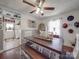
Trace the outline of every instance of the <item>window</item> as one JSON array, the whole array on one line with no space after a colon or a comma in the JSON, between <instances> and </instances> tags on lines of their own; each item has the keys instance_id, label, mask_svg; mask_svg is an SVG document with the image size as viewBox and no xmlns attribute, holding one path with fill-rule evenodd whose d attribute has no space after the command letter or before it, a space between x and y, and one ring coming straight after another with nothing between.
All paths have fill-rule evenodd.
<instances>
[{"instance_id":1,"label":"window","mask_svg":"<svg viewBox=\"0 0 79 59\"><path fill-rule=\"evenodd\" d=\"M6 30L8 31L12 31L14 28L14 24L12 23L6 23Z\"/></svg>"},{"instance_id":2,"label":"window","mask_svg":"<svg viewBox=\"0 0 79 59\"><path fill-rule=\"evenodd\" d=\"M52 21L49 21L48 26L48 32L53 32L54 35L60 35L60 20L56 20Z\"/></svg>"}]
</instances>

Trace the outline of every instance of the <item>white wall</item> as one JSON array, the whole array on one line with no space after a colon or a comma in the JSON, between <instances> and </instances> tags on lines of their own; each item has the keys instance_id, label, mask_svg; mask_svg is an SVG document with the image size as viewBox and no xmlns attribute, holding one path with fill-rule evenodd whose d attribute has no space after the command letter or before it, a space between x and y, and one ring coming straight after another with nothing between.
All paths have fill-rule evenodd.
<instances>
[{"instance_id":1,"label":"white wall","mask_svg":"<svg viewBox=\"0 0 79 59\"><path fill-rule=\"evenodd\" d=\"M71 42L75 42L76 34L77 33L79 33L79 28L75 28L74 26L74 22L77 21L79 21L79 10L73 10L75 11L71 11L67 13L61 15L53 16L45 18L43 18L45 24L49 24L47 23L51 20L54 21L58 19L62 20L61 21L61 27L62 27L63 22L64 23L68 23L68 28L67 29L61 28L61 34L61 35L64 39L64 45L69 46L71 46ZM71 15L75 16L74 17L74 20L69 22L68 20L67 22L67 17ZM68 29L71 28L75 31L74 32L73 34L68 33Z\"/></svg>"},{"instance_id":2,"label":"white wall","mask_svg":"<svg viewBox=\"0 0 79 59\"><path fill-rule=\"evenodd\" d=\"M21 30L33 30L37 29L38 25L41 23L42 23L44 22L36 18L31 15L27 14L23 14L22 16L21 25ZM35 21L36 25L36 28L30 28L29 25L29 20L31 20Z\"/></svg>"},{"instance_id":3,"label":"white wall","mask_svg":"<svg viewBox=\"0 0 79 59\"><path fill-rule=\"evenodd\" d=\"M33 31L37 30L37 27L40 21L30 15L25 14L23 15L22 16L21 25L21 29L24 35L24 37L31 36L32 36ZM29 20L31 20L35 21L36 25L36 27L34 28L29 27Z\"/></svg>"},{"instance_id":4,"label":"white wall","mask_svg":"<svg viewBox=\"0 0 79 59\"><path fill-rule=\"evenodd\" d=\"M12 18L10 17L14 18L13 15L16 14L20 14L21 16L22 13L18 11L5 6L1 5L0 6L0 7L2 11L1 15L4 16L6 16L6 12L7 13L11 14L11 16L6 18ZM6 32L8 31L4 32L4 39L7 38L12 38L14 35L14 31L12 31ZM20 29L20 28L16 26L15 25L16 29ZM17 19L16 20L17 22Z\"/></svg>"}]
</instances>

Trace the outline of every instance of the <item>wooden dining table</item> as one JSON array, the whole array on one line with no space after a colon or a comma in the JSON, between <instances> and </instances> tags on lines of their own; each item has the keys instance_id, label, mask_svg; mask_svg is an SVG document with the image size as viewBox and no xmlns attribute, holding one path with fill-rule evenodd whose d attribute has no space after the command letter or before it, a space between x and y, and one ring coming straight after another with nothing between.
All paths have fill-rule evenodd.
<instances>
[{"instance_id":1,"label":"wooden dining table","mask_svg":"<svg viewBox=\"0 0 79 59\"><path fill-rule=\"evenodd\" d=\"M63 40L59 38L52 38L52 41L46 41L42 39L39 37L28 37L26 38L33 42L47 48L60 54L62 53Z\"/></svg>"}]
</instances>

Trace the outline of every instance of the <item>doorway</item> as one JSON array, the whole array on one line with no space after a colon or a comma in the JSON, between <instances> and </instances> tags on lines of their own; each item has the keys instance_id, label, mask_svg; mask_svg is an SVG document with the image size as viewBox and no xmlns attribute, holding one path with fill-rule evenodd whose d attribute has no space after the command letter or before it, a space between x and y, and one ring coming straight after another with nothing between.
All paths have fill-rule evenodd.
<instances>
[{"instance_id":1,"label":"doorway","mask_svg":"<svg viewBox=\"0 0 79 59\"><path fill-rule=\"evenodd\" d=\"M15 28L15 22L11 23L13 22L4 22L4 25L3 34L4 32L3 37L4 35L3 40L3 49L4 51L7 50L14 48L20 45L21 38L20 40L20 38L21 30Z\"/></svg>"}]
</instances>

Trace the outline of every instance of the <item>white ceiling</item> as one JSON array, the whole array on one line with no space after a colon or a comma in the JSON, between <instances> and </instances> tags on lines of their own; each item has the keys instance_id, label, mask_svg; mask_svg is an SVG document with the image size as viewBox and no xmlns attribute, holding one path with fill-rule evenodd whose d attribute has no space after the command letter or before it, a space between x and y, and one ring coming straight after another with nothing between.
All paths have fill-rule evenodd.
<instances>
[{"instance_id":1,"label":"white ceiling","mask_svg":"<svg viewBox=\"0 0 79 59\"><path fill-rule=\"evenodd\" d=\"M44 9L44 16L38 15L34 13L33 15L32 13L32 16L37 17L44 17L49 16L53 15L51 16L59 14L70 11L76 9L78 9L79 7L79 0L46 0L45 4L43 5L45 6L49 6L53 7L51 6L55 7L55 10L51 11L45 11ZM18 12L29 14L29 12L33 10L34 8L22 2L22 0L0 0L0 5L2 5L6 7L8 7L15 10L20 11ZM26 0L31 2L34 3L34 0Z\"/></svg>"}]
</instances>

